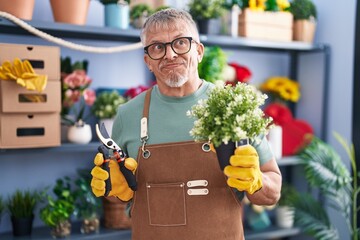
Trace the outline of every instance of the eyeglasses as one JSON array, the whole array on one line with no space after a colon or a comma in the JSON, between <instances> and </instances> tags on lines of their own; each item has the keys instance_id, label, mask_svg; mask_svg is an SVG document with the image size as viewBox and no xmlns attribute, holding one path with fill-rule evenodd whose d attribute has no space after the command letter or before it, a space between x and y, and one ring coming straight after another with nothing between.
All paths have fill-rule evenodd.
<instances>
[{"instance_id":1,"label":"eyeglasses","mask_svg":"<svg viewBox=\"0 0 360 240\"><path fill-rule=\"evenodd\" d=\"M146 55L147 53L151 59L156 60L163 58L166 54L167 49L166 45L170 44L171 48L176 54L180 55L185 54L189 52L191 48L191 42L194 41L197 45L198 43L191 37L179 37L181 38L177 38L170 42L163 43L159 42L160 43L154 43L144 47L144 51Z\"/></svg>"}]
</instances>

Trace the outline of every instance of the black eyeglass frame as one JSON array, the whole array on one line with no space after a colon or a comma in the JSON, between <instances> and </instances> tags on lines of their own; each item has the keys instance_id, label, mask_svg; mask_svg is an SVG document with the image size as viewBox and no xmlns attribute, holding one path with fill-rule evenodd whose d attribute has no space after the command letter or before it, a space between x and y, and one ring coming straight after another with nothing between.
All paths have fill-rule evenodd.
<instances>
[{"instance_id":1,"label":"black eyeglass frame","mask_svg":"<svg viewBox=\"0 0 360 240\"><path fill-rule=\"evenodd\" d=\"M165 46L170 45L171 48L176 54L181 55L188 53L191 49L191 44L193 40L196 44L200 44L191 37L180 37L175 39L170 42L166 42L166 43L159 42L153 43L144 47L144 53L148 55L151 59L156 60L158 60L162 58L166 55L167 47ZM183 53L177 53L174 49L172 44L176 41L183 38L187 39L190 41L190 45L189 50ZM157 44L162 44L164 46L165 52L164 50L164 55L162 57L156 58L151 57L151 56L148 51L148 48Z\"/></svg>"}]
</instances>

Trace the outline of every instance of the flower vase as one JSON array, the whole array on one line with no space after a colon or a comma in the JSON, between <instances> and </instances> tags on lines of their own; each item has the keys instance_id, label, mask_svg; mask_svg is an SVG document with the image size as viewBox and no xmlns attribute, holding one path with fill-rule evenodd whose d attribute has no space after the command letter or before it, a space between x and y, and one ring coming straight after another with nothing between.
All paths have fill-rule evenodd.
<instances>
[{"instance_id":1,"label":"flower vase","mask_svg":"<svg viewBox=\"0 0 360 240\"><path fill-rule=\"evenodd\" d=\"M294 208L287 206L278 206L275 211L276 215L275 213L276 224L278 227L285 228L289 228L293 227L294 221L294 215L295 213Z\"/></svg>"},{"instance_id":2,"label":"flower vase","mask_svg":"<svg viewBox=\"0 0 360 240\"><path fill-rule=\"evenodd\" d=\"M216 147L215 148L217 156L221 170L225 170L223 169L230 164L229 161L230 157L235 154L234 153L234 152L237 146L240 146L245 144L249 141L246 139L236 142L230 141L227 144L223 143L220 146Z\"/></svg>"},{"instance_id":3,"label":"flower vase","mask_svg":"<svg viewBox=\"0 0 360 240\"><path fill-rule=\"evenodd\" d=\"M12 226L13 230L13 234L15 237L22 236L30 236L32 231L32 227L33 223L34 215L33 215L29 217L25 217L17 218L12 216L11 219Z\"/></svg>"},{"instance_id":4,"label":"flower vase","mask_svg":"<svg viewBox=\"0 0 360 240\"><path fill-rule=\"evenodd\" d=\"M90 142L92 138L92 131L90 125L85 123L80 120L79 122L75 123L75 125L69 127L68 133L67 135L69 142L79 144L86 144Z\"/></svg>"}]
</instances>

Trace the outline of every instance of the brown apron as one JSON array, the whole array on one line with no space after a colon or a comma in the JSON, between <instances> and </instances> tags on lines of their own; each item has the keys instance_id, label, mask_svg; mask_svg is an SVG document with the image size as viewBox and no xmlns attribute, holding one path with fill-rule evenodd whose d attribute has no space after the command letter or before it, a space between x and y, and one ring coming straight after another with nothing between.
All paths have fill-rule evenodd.
<instances>
[{"instance_id":1,"label":"brown apron","mask_svg":"<svg viewBox=\"0 0 360 240\"><path fill-rule=\"evenodd\" d=\"M146 125L142 130L143 145L139 150L138 159L138 167L136 173L138 188L134 195L132 211L132 240L205 240L209 239L220 240L239 240L243 239L242 212L241 205L232 190L227 186L225 177L220 168L215 154L207 148L206 143L199 143L192 141L146 145L147 135L147 122L142 118L142 125ZM148 118L151 91L147 91L144 108L144 117Z\"/></svg>"}]
</instances>

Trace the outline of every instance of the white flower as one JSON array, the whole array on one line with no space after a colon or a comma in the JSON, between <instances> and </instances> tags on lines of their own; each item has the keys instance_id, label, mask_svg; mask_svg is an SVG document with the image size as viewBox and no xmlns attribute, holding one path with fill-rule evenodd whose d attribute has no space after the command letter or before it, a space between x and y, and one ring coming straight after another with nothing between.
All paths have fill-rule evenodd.
<instances>
[{"instance_id":1,"label":"white flower","mask_svg":"<svg viewBox=\"0 0 360 240\"><path fill-rule=\"evenodd\" d=\"M195 119L193 128L189 133L197 140L206 141L210 140L216 147L223 143L227 143L230 141L238 141L244 138L249 138L255 141L260 134L266 134L272 120L271 118L264 117L264 113L260 108L264 103L267 96L259 91L253 86L245 83L238 83L235 87L229 86L224 86L224 81L216 81L214 87L209 90L208 99L201 100L188 111L187 115Z\"/></svg>"}]
</instances>

